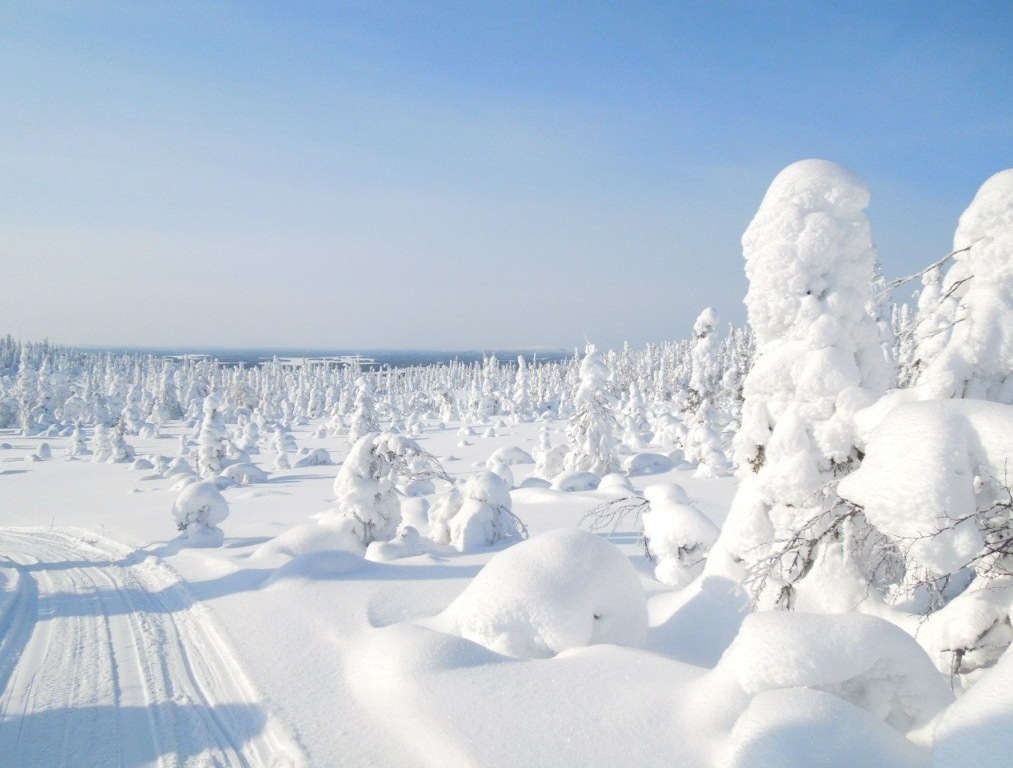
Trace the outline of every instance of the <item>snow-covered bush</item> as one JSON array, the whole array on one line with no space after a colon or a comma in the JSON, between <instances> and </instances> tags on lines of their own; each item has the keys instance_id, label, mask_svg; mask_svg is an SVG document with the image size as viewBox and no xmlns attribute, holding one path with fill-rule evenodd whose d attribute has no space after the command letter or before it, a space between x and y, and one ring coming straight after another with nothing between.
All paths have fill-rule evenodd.
<instances>
[{"instance_id":1,"label":"snow-covered bush","mask_svg":"<svg viewBox=\"0 0 1013 768\"><path fill-rule=\"evenodd\" d=\"M409 438L385 432L369 434L358 439L349 452L334 481L334 491L337 497L336 515L353 521L355 534L365 546L375 540L384 541L393 537L401 521L400 502L396 485L420 477L447 477L438 462L415 441Z\"/></svg>"},{"instance_id":2,"label":"snow-covered bush","mask_svg":"<svg viewBox=\"0 0 1013 768\"><path fill-rule=\"evenodd\" d=\"M644 496L648 503L648 509L642 512L643 529L648 551L655 561L655 576L660 582L679 588L684 587L701 573L708 553L718 536L718 528L701 512L693 506L682 487L671 483L659 483L644 488Z\"/></svg>"},{"instance_id":3,"label":"snow-covered bush","mask_svg":"<svg viewBox=\"0 0 1013 768\"><path fill-rule=\"evenodd\" d=\"M429 511L431 537L439 544L451 544L461 553L492 545L504 539L526 537L526 531L512 511L512 502L508 486L498 475L490 471L480 471L439 499Z\"/></svg>"},{"instance_id":4,"label":"snow-covered bush","mask_svg":"<svg viewBox=\"0 0 1013 768\"><path fill-rule=\"evenodd\" d=\"M645 641L647 629L646 598L638 576L628 559L613 545L595 535L575 529L553 530L497 553L452 604L434 622L438 628L458 634L499 653L520 658L545 658L575 647L604 643L638 647Z\"/></svg>"},{"instance_id":5,"label":"snow-covered bush","mask_svg":"<svg viewBox=\"0 0 1013 768\"><path fill-rule=\"evenodd\" d=\"M211 546L221 545L223 534L218 527L229 515L229 505L214 483L205 481L193 483L185 487L180 493L173 504L172 512L183 538L190 539L192 543Z\"/></svg>"},{"instance_id":6,"label":"snow-covered bush","mask_svg":"<svg viewBox=\"0 0 1013 768\"><path fill-rule=\"evenodd\" d=\"M918 634L941 668L963 673L994 662L1011 640L1009 607L1013 600L1013 499L1008 464L1013 452L1013 405L970 400L908 402L891 410L867 437L866 454L861 467L839 483L838 494L856 505L903 559L895 597L915 596L917 609L925 612L938 611ZM964 601L974 610L962 610L958 604Z\"/></svg>"},{"instance_id":7,"label":"snow-covered bush","mask_svg":"<svg viewBox=\"0 0 1013 768\"><path fill-rule=\"evenodd\" d=\"M219 476L232 480L239 485L243 485L266 482L268 478L268 474L254 464L246 462L240 462L226 467Z\"/></svg>"}]
</instances>

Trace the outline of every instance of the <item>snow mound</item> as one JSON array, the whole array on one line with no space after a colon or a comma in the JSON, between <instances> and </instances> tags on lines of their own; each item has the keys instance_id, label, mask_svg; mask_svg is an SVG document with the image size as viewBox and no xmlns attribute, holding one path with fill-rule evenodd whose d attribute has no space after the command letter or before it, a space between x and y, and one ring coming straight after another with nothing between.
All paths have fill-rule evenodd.
<instances>
[{"instance_id":1,"label":"snow mound","mask_svg":"<svg viewBox=\"0 0 1013 768\"><path fill-rule=\"evenodd\" d=\"M277 567L293 559L313 552L324 551L345 551L360 556L365 553L365 548L354 532L352 521L342 518L297 526L261 545L250 557L250 561L262 567Z\"/></svg>"},{"instance_id":2,"label":"snow mound","mask_svg":"<svg viewBox=\"0 0 1013 768\"><path fill-rule=\"evenodd\" d=\"M198 540L208 544L209 529L214 529L229 516L228 503L213 482L196 482L184 488L174 502L172 512L183 538L193 539L196 544Z\"/></svg>"},{"instance_id":3,"label":"snow mound","mask_svg":"<svg viewBox=\"0 0 1013 768\"><path fill-rule=\"evenodd\" d=\"M1008 650L994 668L990 670L943 715L935 728L933 746L933 768L963 768L968 765L977 768L1000 768L1009 764L1013 748L1013 655Z\"/></svg>"},{"instance_id":4,"label":"snow mound","mask_svg":"<svg viewBox=\"0 0 1013 768\"><path fill-rule=\"evenodd\" d=\"M576 492L589 491L597 489L601 481L601 476L593 472L575 471L561 473L554 478L551 483L551 487L555 490L567 492Z\"/></svg>"},{"instance_id":5,"label":"snow mound","mask_svg":"<svg viewBox=\"0 0 1013 768\"><path fill-rule=\"evenodd\" d=\"M603 477L597 488L598 491L627 495L636 495L636 492L628 477L619 473L611 473Z\"/></svg>"},{"instance_id":6,"label":"snow mound","mask_svg":"<svg viewBox=\"0 0 1013 768\"><path fill-rule=\"evenodd\" d=\"M646 598L637 573L621 550L595 535L575 529L553 530L496 554L458 598L435 621L437 628L462 636L499 653L518 658L547 658L571 648L604 643L638 647L646 640L648 620Z\"/></svg>"},{"instance_id":7,"label":"snow mound","mask_svg":"<svg viewBox=\"0 0 1013 768\"><path fill-rule=\"evenodd\" d=\"M834 694L873 714L901 733L906 734L924 727L951 703L952 695L946 683L917 642L897 626L876 617L857 614L806 614L791 612L761 612L746 616L736 638L718 663L717 670L730 675L747 694L754 695L775 689L812 688Z\"/></svg>"},{"instance_id":8,"label":"snow mound","mask_svg":"<svg viewBox=\"0 0 1013 768\"><path fill-rule=\"evenodd\" d=\"M717 768L853 768L860 766L889 766L893 768L920 768L925 765L924 752L869 713L831 694L816 690L792 688L764 692L753 698L745 712L736 722L726 746L717 760Z\"/></svg>"},{"instance_id":9,"label":"snow mound","mask_svg":"<svg viewBox=\"0 0 1013 768\"><path fill-rule=\"evenodd\" d=\"M252 463L243 462L230 465L221 472L220 476L230 479L239 485L245 485L266 482L268 478L268 474Z\"/></svg>"},{"instance_id":10,"label":"snow mound","mask_svg":"<svg viewBox=\"0 0 1013 768\"><path fill-rule=\"evenodd\" d=\"M309 451L292 464L292 468L304 468L318 466L330 466L334 464L328 451L323 448L317 448Z\"/></svg>"},{"instance_id":11,"label":"snow mound","mask_svg":"<svg viewBox=\"0 0 1013 768\"><path fill-rule=\"evenodd\" d=\"M534 464L535 462L532 456L521 448L516 446L508 446L495 450L486 463L486 466L491 469L496 463L503 463L511 466L521 464Z\"/></svg>"},{"instance_id":12,"label":"snow mound","mask_svg":"<svg viewBox=\"0 0 1013 768\"><path fill-rule=\"evenodd\" d=\"M668 471L672 469L674 465L673 460L664 454L654 453L641 453L629 457L624 463L624 470L631 476L641 475L660 474Z\"/></svg>"}]
</instances>

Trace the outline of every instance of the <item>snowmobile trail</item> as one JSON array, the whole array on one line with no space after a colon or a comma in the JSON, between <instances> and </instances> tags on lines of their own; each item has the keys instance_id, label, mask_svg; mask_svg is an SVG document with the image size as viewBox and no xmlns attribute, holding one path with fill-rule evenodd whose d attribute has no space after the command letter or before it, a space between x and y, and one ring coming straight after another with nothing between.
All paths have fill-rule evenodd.
<instances>
[{"instance_id":1,"label":"snowmobile trail","mask_svg":"<svg viewBox=\"0 0 1013 768\"><path fill-rule=\"evenodd\" d=\"M177 574L156 558L147 558L89 532L66 529L17 529L0 531L0 696L0 764L8 768L74 767L196 766L300 768L309 764L303 750L291 733L267 708L202 606L196 603Z\"/></svg>"}]
</instances>

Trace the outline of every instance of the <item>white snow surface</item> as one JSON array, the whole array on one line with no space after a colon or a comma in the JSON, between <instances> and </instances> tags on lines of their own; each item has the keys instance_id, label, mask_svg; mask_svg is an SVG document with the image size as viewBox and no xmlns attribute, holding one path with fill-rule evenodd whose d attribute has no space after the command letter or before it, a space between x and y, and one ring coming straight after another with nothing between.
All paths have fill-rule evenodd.
<instances>
[{"instance_id":1,"label":"white snow surface","mask_svg":"<svg viewBox=\"0 0 1013 768\"><path fill-rule=\"evenodd\" d=\"M344 435L321 436L313 422L291 426L300 447L328 449L337 465L279 469L258 483L214 488L229 505L219 546L196 548L179 539L171 511L180 476L80 460L24 461L39 441L0 433L0 504L5 526L0 532L0 764L15 766L430 766L758 766L823 765L958 766L963 752L993 766L1004 737L987 724L1008 722L1013 705L1003 693L1005 664L990 670L970 692L947 709L948 681L902 631L864 617L749 615L741 591L727 578L704 575L679 590L658 581L639 541L640 521L629 516L606 537L576 530L587 511L622 494L638 499L654 483L673 504L690 504L719 528L737 487L734 478L694 478L688 466L646 476L614 477L599 491L596 475L571 490L521 486L533 477L535 465L515 464L511 508L532 534L461 552L431 540L430 524L437 501L451 487L442 481L428 497L399 498L401 524L388 541L363 545L353 520L336 512L335 480L350 451ZM508 424L475 446L457 447L459 421L421 431L418 444L433 455L460 457L444 466L461 487L500 448L535 445L544 426L561 442L566 421ZM158 436L131 438L137 452L158 467L172 464L182 424L163 424ZM930 751L932 716L942 710L936 752ZM53 455L62 456L72 437L50 438ZM273 451L251 457L262 468L273 459Z\"/></svg>"}]
</instances>

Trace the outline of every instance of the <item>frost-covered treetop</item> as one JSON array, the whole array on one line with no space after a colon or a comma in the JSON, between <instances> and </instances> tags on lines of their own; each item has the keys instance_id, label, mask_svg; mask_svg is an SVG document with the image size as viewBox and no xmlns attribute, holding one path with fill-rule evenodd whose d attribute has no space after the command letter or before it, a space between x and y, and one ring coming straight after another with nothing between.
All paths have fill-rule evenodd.
<instances>
[{"instance_id":1,"label":"frost-covered treetop","mask_svg":"<svg viewBox=\"0 0 1013 768\"><path fill-rule=\"evenodd\" d=\"M1013 169L1006 169L990 177L980 188L971 204L960 217L954 240L954 250L963 249L985 239L993 239L998 233L1013 234ZM1009 270L1009 259L1002 264Z\"/></svg>"},{"instance_id":2,"label":"frost-covered treetop","mask_svg":"<svg viewBox=\"0 0 1013 768\"><path fill-rule=\"evenodd\" d=\"M750 323L760 345L782 336L793 327L796 335L806 334L819 316L843 317L856 323L866 311L869 277L874 271L877 256L872 246L870 225L863 212L869 202L869 192L864 182L851 172L827 160L805 160L790 165L775 178L742 239L750 288L745 299ZM818 334L833 329L812 328ZM812 347L827 346L814 339Z\"/></svg>"},{"instance_id":3,"label":"frost-covered treetop","mask_svg":"<svg viewBox=\"0 0 1013 768\"><path fill-rule=\"evenodd\" d=\"M697 318L694 324L694 336L698 338L709 334L716 330L719 321L717 313L713 307L706 307Z\"/></svg>"}]
</instances>

